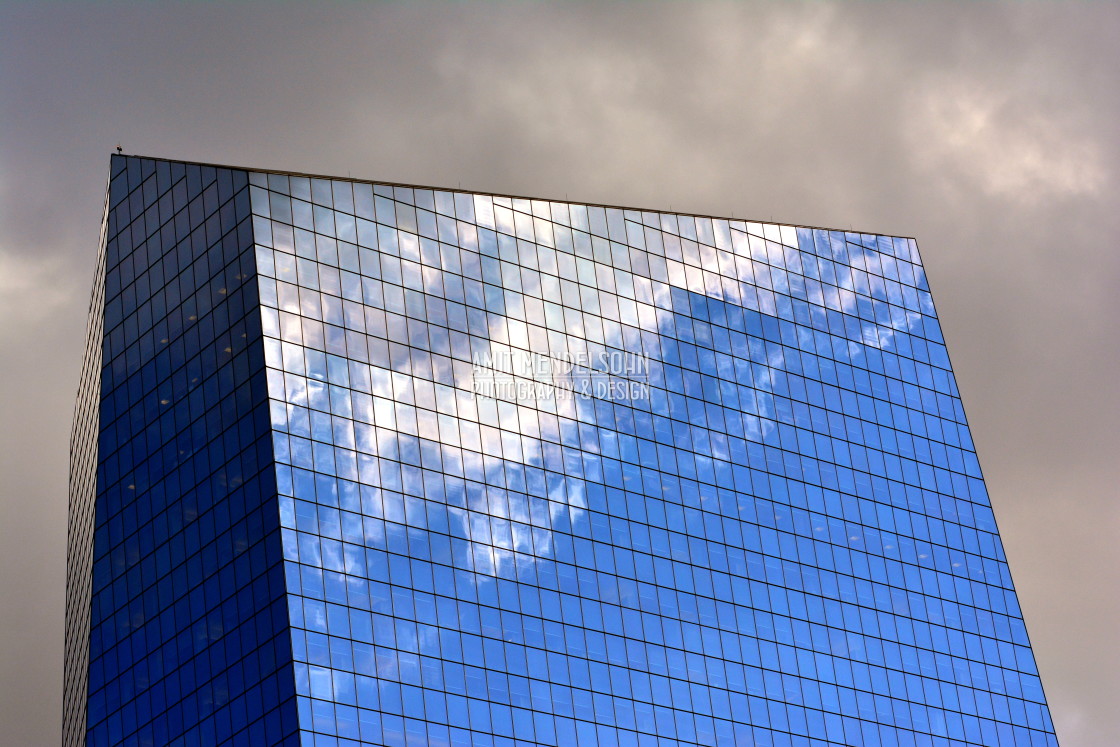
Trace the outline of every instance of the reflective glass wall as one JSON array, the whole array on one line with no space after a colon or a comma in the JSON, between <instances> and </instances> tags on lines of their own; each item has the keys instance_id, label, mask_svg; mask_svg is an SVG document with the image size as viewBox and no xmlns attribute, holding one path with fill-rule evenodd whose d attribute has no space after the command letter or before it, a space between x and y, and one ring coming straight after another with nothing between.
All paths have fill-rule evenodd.
<instances>
[{"instance_id":1,"label":"reflective glass wall","mask_svg":"<svg viewBox=\"0 0 1120 747\"><path fill-rule=\"evenodd\" d=\"M86 341L70 439L64 652L62 744L66 747L83 744L86 732L89 645L94 518L97 489L97 451L102 341L104 330L104 287L109 195L107 190L96 259L94 279L87 315Z\"/></svg>"},{"instance_id":2,"label":"reflective glass wall","mask_svg":"<svg viewBox=\"0 0 1120 747\"><path fill-rule=\"evenodd\" d=\"M115 155L112 159L102 251L90 313L90 336L72 446L71 566L68 575L65 743L96 745L279 744L298 741L288 626L247 175L245 171Z\"/></svg>"},{"instance_id":3,"label":"reflective glass wall","mask_svg":"<svg viewBox=\"0 0 1120 747\"><path fill-rule=\"evenodd\" d=\"M299 726L305 745L448 744L1054 745L1053 729L916 245L909 239L277 174L248 174Z\"/></svg>"}]
</instances>

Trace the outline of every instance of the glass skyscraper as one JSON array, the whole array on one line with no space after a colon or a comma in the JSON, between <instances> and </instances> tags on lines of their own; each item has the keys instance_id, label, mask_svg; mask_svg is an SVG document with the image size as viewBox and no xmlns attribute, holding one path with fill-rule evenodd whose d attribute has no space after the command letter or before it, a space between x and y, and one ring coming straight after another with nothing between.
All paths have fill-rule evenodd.
<instances>
[{"instance_id":1,"label":"glass skyscraper","mask_svg":"<svg viewBox=\"0 0 1120 747\"><path fill-rule=\"evenodd\" d=\"M113 156L72 441L64 732L65 745L766 745L1055 745L1056 738L916 245L906 238L119 156Z\"/></svg>"}]
</instances>

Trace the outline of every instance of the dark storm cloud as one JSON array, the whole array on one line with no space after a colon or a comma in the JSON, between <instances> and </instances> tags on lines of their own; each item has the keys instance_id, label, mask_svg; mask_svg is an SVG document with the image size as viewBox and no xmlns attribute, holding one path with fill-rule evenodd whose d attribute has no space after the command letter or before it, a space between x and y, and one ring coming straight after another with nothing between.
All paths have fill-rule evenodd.
<instances>
[{"instance_id":1,"label":"dark storm cloud","mask_svg":"<svg viewBox=\"0 0 1120 747\"><path fill-rule=\"evenodd\" d=\"M1116 642L1118 571L1116 321L1120 314L1120 221L1117 217L1120 10L1101 5L876 5L447 5L303 8L284 6L6 6L0 13L0 370L3 386L0 648L0 720L12 744L56 743L60 705L66 449L108 154L119 140L132 153L722 214L914 235L922 249L1060 737L1067 747L1120 744L1118 652Z\"/></svg>"}]
</instances>

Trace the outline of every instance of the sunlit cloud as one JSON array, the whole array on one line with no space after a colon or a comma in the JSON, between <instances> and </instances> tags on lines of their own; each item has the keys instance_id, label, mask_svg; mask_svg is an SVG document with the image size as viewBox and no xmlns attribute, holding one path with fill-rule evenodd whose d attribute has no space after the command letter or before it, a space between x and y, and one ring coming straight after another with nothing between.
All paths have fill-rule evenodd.
<instances>
[{"instance_id":1,"label":"sunlit cloud","mask_svg":"<svg viewBox=\"0 0 1120 747\"><path fill-rule=\"evenodd\" d=\"M922 169L945 178L959 179L989 195L1029 204L1051 198L1092 196L1103 192L1109 180L1102 147L1092 136L1079 131L1074 122L1059 112L1031 103L1025 106L1008 94L962 80L949 79L934 84L917 93L907 111L910 151Z\"/></svg>"}]
</instances>

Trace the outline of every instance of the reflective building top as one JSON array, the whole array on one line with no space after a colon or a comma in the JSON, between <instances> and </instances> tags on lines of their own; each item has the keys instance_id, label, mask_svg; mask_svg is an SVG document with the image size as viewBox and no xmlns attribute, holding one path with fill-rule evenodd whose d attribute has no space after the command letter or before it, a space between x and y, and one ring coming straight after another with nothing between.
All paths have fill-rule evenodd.
<instances>
[{"instance_id":1,"label":"reflective building top","mask_svg":"<svg viewBox=\"0 0 1120 747\"><path fill-rule=\"evenodd\" d=\"M531 745L1055 745L1056 739L916 244L906 238L114 156L74 441L68 619L67 744Z\"/></svg>"}]
</instances>

